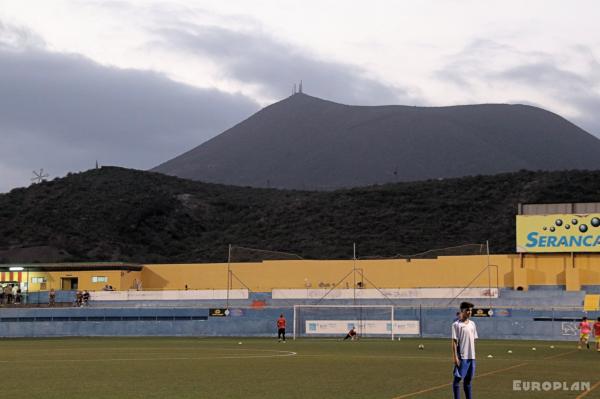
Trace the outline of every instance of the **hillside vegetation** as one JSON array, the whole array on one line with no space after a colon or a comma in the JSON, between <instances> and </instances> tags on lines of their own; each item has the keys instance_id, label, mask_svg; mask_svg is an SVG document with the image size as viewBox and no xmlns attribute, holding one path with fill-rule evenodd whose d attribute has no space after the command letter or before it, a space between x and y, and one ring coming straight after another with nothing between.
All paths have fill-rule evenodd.
<instances>
[{"instance_id":1,"label":"hillside vegetation","mask_svg":"<svg viewBox=\"0 0 600 399\"><path fill-rule=\"evenodd\" d=\"M356 243L358 257L419 253L430 249L489 241L493 253L511 253L515 251L515 217L518 203L593 202L600 200L600 172L575 171L557 172L526 172L393 184L327 192L314 192L236 187L190 181L157 173L110 167L104 167L19 189L0 195L0 258L3 262L88 261L175 262L222 262L227 260L228 244L295 253L305 258L319 259L352 258L352 243Z\"/></svg>"}]
</instances>

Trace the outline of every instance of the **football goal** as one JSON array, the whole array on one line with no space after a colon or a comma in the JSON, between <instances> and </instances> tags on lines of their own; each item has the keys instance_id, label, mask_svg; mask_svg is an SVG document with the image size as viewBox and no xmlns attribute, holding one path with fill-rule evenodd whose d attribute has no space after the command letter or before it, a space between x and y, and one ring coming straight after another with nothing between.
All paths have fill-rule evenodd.
<instances>
[{"instance_id":1,"label":"football goal","mask_svg":"<svg viewBox=\"0 0 600 399\"><path fill-rule=\"evenodd\" d=\"M394 307L390 305L294 305L293 338L312 337L343 337L350 329L355 328L359 337L373 337L394 339L395 334L418 334L418 321L404 321L398 322L394 320Z\"/></svg>"}]
</instances>

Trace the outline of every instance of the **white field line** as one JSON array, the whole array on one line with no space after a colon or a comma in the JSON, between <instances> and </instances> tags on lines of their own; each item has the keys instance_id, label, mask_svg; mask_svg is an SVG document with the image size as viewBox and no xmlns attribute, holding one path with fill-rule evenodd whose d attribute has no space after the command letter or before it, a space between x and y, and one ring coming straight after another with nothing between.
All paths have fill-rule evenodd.
<instances>
[{"instance_id":1,"label":"white field line","mask_svg":"<svg viewBox=\"0 0 600 399\"><path fill-rule=\"evenodd\" d=\"M237 359L260 358L270 358L296 356L297 352L287 351L251 349L239 349L239 351L266 352L275 352L277 353L265 354L231 355L200 356L180 357L143 357L121 358L109 358L87 359L38 359L0 360L0 363L34 363L45 362L49 363L72 362L101 362L124 361L152 361L175 360L195 360L218 359ZM237 350L235 349L223 349L226 350Z\"/></svg>"},{"instance_id":2,"label":"white field line","mask_svg":"<svg viewBox=\"0 0 600 399\"><path fill-rule=\"evenodd\" d=\"M393 398L394 399L401 399L415 396L434 391L451 386L452 384L451 382L449 383L441 384L427 389L401 395ZM523 362L509 367L491 371L480 375L475 375L474 379L476 380L483 377L500 373L525 366L533 360L527 360ZM568 352L562 353L557 355L549 356L539 360L545 361L551 359L555 359L559 357L567 355L572 353L577 352L577 350L573 350ZM592 389L596 387L595 385Z\"/></svg>"},{"instance_id":3,"label":"white field line","mask_svg":"<svg viewBox=\"0 0 600 399\"><path fill-rule=\"evenodd\" d=\"M600 386L600 381L598 381L588 390L583 392L583 393L576 397L576 399L578 399L582 398L586 396L593 390L599 386Z\"/></svg>"}]
</instances>

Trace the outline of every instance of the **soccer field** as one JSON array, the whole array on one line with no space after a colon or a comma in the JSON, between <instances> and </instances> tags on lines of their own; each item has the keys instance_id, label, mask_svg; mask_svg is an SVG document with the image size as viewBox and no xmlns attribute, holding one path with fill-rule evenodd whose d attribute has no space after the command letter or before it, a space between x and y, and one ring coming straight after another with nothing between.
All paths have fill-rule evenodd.
<instances>
[{"instance_id":1,"label":"soccer field","mask_svg":"<svg viewBox=\"0 0 600 399\"><path fill-rule=\"evenodd\" d=\"M53 339L6 339L0 341L4 396L31 398L220 398L303 398L383 398L451 398L451 361L449 340L419 339L346 341L318 339L308 339L278 343L276 339L239 338L57 338ZM477 346L477 376L473 384L474 396L481 398L600 398L600 353L592 349L577 351L575 342L519 341L479 340ZM591 391L520 391L513 390L513 380L544 383L565 383L569 389L576 382L590 382ZM417 349L420 343L426 345L424 350Z\"/></svg>"}]
</instances>

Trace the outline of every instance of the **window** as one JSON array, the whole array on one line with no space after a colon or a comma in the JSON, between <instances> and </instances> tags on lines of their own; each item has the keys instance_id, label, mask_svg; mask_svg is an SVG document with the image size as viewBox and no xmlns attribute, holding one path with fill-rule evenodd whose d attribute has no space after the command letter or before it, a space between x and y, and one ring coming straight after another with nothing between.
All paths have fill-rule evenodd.
<instances>
[{"instance_id":1,"label":"window","mask_svg":"<svg viewBox=\"0 0 600 399\"><path fill-rule=\"evenodd\" d=\"M92 279L92 283L104 283L108 282L108 277L104 276L93 276Z\"/></svg>"},{"instance_id":2,"label":"window","mask_svg":"<svg viewBox=\"0 0 600 399\"><path fill-rule=\"evenodd\" d=\"M46 278L44 277L31 277L31 283L41 284L46 283Z\"/></svg>"}]
</instances>

